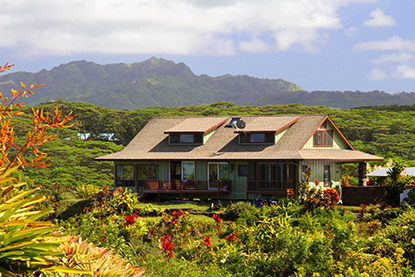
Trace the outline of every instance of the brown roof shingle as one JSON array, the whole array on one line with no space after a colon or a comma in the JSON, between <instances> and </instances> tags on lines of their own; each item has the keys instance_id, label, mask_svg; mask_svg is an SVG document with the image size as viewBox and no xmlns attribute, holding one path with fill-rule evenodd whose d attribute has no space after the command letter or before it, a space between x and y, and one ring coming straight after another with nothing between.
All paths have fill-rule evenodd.
<instances>
[{"instance_id":1,"label":"brown roof shingle","mask_svg":"<svg viewBox=\"0 0 415 277\"><path fill-rule=\"evenodd\" d=\"M185 126L199 123L202 131L209 127L230 117L184 117L152 118L123 151L96 158L98 160L327 160L350 161L382 160L383 158L352 150L338 149L301 149L314 132L326 117L325 115L301 115L299 116L240 116L246 123L246 129L249 130L251 124L255 126L256 122L270 122L272 130L279 126L283 127L296 120L288 129L279 141L275 144L239 144L238 134L224 124L219 127L204 145L168 145L168 136L165 132L182 128L186 130ZM208 120L209 124L202 124L203 120Z\"/></svg>"},{"instance_id":2,"label":"brown roof shingle","mask_svg":"<svg viewBox=\"0 0 415 277\"><path fill-rule=\"evenodd\" d=\"M207 117L205 118L191 118L186 118L182 121L170 128L164 131L164 133L206 133L222 124L229 119L226 117Z\"/></svg>"}]
</instances>

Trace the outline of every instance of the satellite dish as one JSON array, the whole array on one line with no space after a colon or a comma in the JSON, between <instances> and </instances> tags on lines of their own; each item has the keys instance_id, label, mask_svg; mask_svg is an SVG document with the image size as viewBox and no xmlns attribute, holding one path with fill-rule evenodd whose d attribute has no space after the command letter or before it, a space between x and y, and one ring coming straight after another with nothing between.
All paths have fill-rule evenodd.
<instances>
[{"instance_id":1,"label":"satellite dish","mask_svg":"<svg viewBox=\"0 0 415 277\"><path fill-rule=\"evenodd\" d=\"M234 130L237 129L237 121L233 121L231 125Z\"/></svg>"},{"instance_id":2,"label":"satellite dish","mask_svg":"<svg viewBox=\"0 0 415 277\"><path fill-rule=\"evenodd\" d=\"M236 126L240 129L244 129L246 127L246 123L242 120L240 120L236 122Z\"/></svg>"}]
</instances>

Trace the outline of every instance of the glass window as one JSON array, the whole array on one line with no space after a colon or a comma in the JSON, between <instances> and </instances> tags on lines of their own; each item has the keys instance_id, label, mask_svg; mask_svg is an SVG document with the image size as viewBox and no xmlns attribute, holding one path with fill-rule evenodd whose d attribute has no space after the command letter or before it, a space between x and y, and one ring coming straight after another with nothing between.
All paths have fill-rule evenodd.
<instances>
[{"instance_id":1,"label":"glass window","mask_svg":"<svg viewBox=\"0 0 415 277\"><path fill-rule=\"evenodd\" d=\"M327 166L324 166L324 185L326 186L330 186L331 184L330 170L330 166L329 165L325 165Z\"/></svg>"},{"instance_id":2,"label":"glass window","mask_svg":"<svg viewBox=\"0 0 415 277\"><path fill-rule=\"evenodd\" d=\"M248 134L244 133L240 133L239 135L240 143L249 143L250 141L249 137L250 137Z\"/></svg>"},{"instance_id":3,"label":"glass window","mask_svg":"<svg viewBox=\"0 0 415 277\"><path fill-rule=\"evenodd\" d=\"M157 166L155 165L139 165L138 168L138 180L157 180Z\"/></svg>"},{"instance_id":4,"label":"glass window","mask_svg":"<svg viewBox=\"0 0 415 277\"><path fill-rule=\"evenodd\" d=\"M170 134L169 137L170 138L169 140L170 144L180 144L178 143L189 144L198 143L202 144L203 142L203 135L201 134Z\"/></svg>"},{"instance_id":5,"label":"glass window","mask_svg":"<svg viewBox=\"0 0 415 277\"><path fill-rule=\"evenodd\" d=\"M180 143L193 143L193 134L181 134L180 137Z\"/></svg>"},{"instance_id":6,"label":"glass window","mask_svg":"<svg viewBox=\"0 0 415 277\"><path fill-rule=\"evenodd\" d=\"M229 165L226 163L220 163L219 166L219 180L228 180L229 178Z\"/></svg>"},{"instance_id":7,"label":"glass window","mask_svg":"<svg viewBox=\"0 0 415 277\"><path fill-rule=\"evenodd\" d=\"M323 144L323 132L321 131L316 131L314 135L314 146L322 146Z\"/></svg>"},{"instance_id":8,"label":"glass window","mask_svg":"<svg viewBox=\"0 0 415 277\"><path fill-rule=\"evenodd\" d=\"M267 164L266 162L259 162L257 165L258 168L257 173L257 180L266 180L267 178L266 174L267 170L266 168Z\"/></svg>"},{"instance_id":9,"label":"glass window","mask_svg":"<svg viewBox=\"0 0 415 277\"><path fill-rule=\"evenodd\" d=\"M116 185L119 186L135 186L134 173L134 166L132 165L117 165L116 168Z\"/></svg>"},{"instance_id":10,"label":"glass window","mask_svg":"<svg viewBox=\"0 0 415 277\"><path fill-rule=\"evenodd\" d=\"M331 130L327 130L329 131L324 132L324 146L333 146L333 131Z\"/></svg>"},{"instance_id":11,"label":"glass window","mask_svg":"<svg viewBox=\"0 0 415 277\"><path fill-rule=\"evenodd\" d=\"M178 134L170 134L169 137L169 141L171 144L174 143L179 143L180 141L180 135Z\"/></svg>"},{"instance_id":12,"label":"glass window","mask_svg":"<svg viewBox=\"0 0 415 277\"><path fill-rule=\"evenodd\" d=\"M315 132L313 140L314 140L313 145L315 146L328 147L332 147L333 145L333 132L332 130L329 130L325 131L317 131Z\"/></svg>"},{"instance_id":13,"label":"glass window","mask_svg":"<svg viewBox=\"0 0 415 277\"><path fill-rule=\"evenodd\" d=\"M247 165L238 165L238 176L242 177L246 177L247 175Z\"/></svg>"},{"instance_id":14,"label":"glass window","mask_svg":"<svg viewBox=\"0 0 415 277\"><path fill-rule=\"evenodd\" d=\"M195 162L193 161L183 161L182 164L182 180L194 180L195 178Z\"/></svg>"},{"instance_id":15,"label":"glass window","mask_svg":"<svg viewBox=\"0 0 415 277\"><path fill-rule=\"evenodd\" d=\"M216 180L218 175L218 164L216 163L208 163L209 173L209 180Z\"/></svg>"},{"instance_id":16,"label":"glass window","mask_svg":"<svg viewBox=\"0 0 415 277\"><path fill-rule=\"evenodd\" d=\"M261 133L252 133L250 136L250 142L255 143L264 143L265 141L265 134Z\"/></svg>"}]
</instances>

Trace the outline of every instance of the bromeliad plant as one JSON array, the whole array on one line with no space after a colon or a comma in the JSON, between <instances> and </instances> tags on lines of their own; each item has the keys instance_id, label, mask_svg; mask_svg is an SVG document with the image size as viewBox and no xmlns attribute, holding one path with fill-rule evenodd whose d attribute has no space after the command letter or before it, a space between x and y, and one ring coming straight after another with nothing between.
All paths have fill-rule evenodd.
<instances>
[{"instance_id":1,"label":"bromeliad plant","mask_svg":"<svg viewBox=\"0 0 415 277\"><path fill-rule=\"evenodd\" d=\"M18 184L0 188L1 199L0 206L0 272L6 276L14 276L26 272L33 272L48 268L54 270L53 266L58 264L54 258L63 256L64 254L55 250L59 245L61 235L52 233L53 230L51 222L38 221L40 217L52 212L52 208L41 211L35 209L34 206L38 203L44 200L45 196L33 196L34 189L26 192L16 190L24 184ZM8 179L11 172L17 167L3 171L3 175L0 178L0 184L4 184ZM47 241L53 238L53 241Z\"/></svg>"},{"instance_id":2,"label":"bromeliad plant","mask_svg":"<svg viewBox=\"0 0 415 277\"><path fill-rule=\"evenodd\" d=\"M54 209L37 210L35 205L44 200L45 196L33 196L36 189L28 191L19 190L24 184L11 184L14 179L11 174L19 168L27 165L37 167L48 167L48 155L37 148L48 141L53 140L54 136L47 136L46 131L52 128L66 128L71 127L66 123L73 118L70 114L62 118L62 112L56 109L54 115L50 116L42 110L33 110L34 119L33 124L34 130L28 132L26 142L22 145L17 145L14 140L13 118L22 114L19 110L23 105L18 99L34 93L30 91L41 86L34 84L28 88L21 82L21 91L11 89L11 97L4 97L0 92L0 120L1 124L0 135L0 274L7 276L19 276L40 271L61 271L69 273L78 273L83 272L59 266L58 258L65 255L55 249L60 245L62 235L53 232L52 223L39 219ZM28 161L24 155L29 148L36 157ZM0 73L10 69L13 65L0 66ZM14 150L13 156L8 154Z\"/></svg>"}]
</instances>

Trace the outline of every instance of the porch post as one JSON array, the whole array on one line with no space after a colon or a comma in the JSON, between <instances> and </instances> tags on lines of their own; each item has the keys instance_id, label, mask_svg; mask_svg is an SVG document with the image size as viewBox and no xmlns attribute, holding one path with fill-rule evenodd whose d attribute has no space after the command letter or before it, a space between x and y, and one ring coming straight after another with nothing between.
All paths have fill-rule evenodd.
<instances>
[{"instance_id":1,"label":"porch post","mask_svg":"<svg viewBox=\"0 0 415 277\"><path fill-rule=\"evenodd\" d=\"M358 168L359 177L359 181L358 185L361 186L365 185L364 184L364 180L366 177L366 163L364 162L360 162Z\"/></svg>"}]
</instances>

